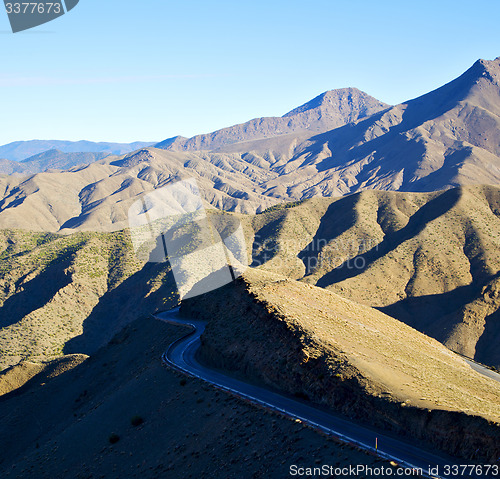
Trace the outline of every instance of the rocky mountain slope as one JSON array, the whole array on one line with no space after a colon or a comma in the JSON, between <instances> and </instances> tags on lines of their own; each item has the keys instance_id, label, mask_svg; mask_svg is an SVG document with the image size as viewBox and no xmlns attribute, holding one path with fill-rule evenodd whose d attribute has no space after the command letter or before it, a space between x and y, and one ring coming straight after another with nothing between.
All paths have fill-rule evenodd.
<instances>
[{"instance_id":1,"label":"rocky mountain slope","mask_svg":"<svg viewBox=\"0 0 500 479\"><path fill-rule=\"evenodd\" d=\"M463 75L446 85L426 95L376 114L368 118L312 138L287 164L287 170L275 181L276 187L292 189L303 197L321 194L325 196L343 194L364 189L376 189L410 191L430 191L458 185L480 183L499 184L500 180L500 57L492 61L479 60ZM301 188L296 179L296 171L300 171L305 175L299 182L308 184L309 189Z\"/></svg>"},{"instance_id":2,"label":"rocky mountain slope","mask_svg":"<svg viewBox=\"0 0 500 479\"><path fill-rule=\"evenodd\" d=\"M259 479L288 476L290 464L313 468L316 460L337 467L349 464L365 464L371 467L391 467L389 463L326 437L298 423L254 406L209 387L201 381L184 377L162 365L160 358L167 346L186 332L181 329L149 318L132 322L106 346L72 370L54 372L54 365L31 379L23 388L0 397L0 476L4 479L76 479L106 477L157 479L161 477L185 478L204 477L218 479L253 477ZM0 374L0 392L4 385ZM110 444L111 437L119 440Z\"/></svg>"},{"instance_id":3,"label":"rocky mountain slope","mask_svg":"<svg viewBox=\"0 0 500 479\"><path fill-rule=\"evenodd\" d=\"M175 137L156 144L157 148L180 151L216 150L227 145L294 133L309 132L324 132L369 116L390 107L356 88L345 88L325 92L305 104L298 107L281 117L270 117L253 119L245 123L222 129L208 134L198 135L191 138Z\"/></svg>"},{"instance_id":4,"label":"rocky mountain slope","mask_svg":"<svg viewBox=\"0 0 500 479\"><path fill-rule=\"evenodd\" d=\"M169 264L143 264L135 258L129 236L123 232L109 234L81 233L67 237L48 234L33 234L17 231L0 231L0 370L16 364L21 360L42 361L58 357L63 353L79 353L90 354L106 343L129 322L160 307L177 304L177 295Z\"/></svg>"},{"instance_id":5,"label":"rocky mountain slope","mask_svg":"<svg viewBox=\"0 0 500 479\"><path fill-rule=\"evenodd\" d=\"M5 175L22 174L25 170L25 168L19 162L5 159L0 159L0 175Z\"/></svg>"},{"instance_id":6,"label":"rocky mountain slope","mask_svg":"<svg viewBox=\"0 0 500 479\"><path fill-rule=\"evenodd\" d=\"M280 273L336 292L357 302L375 307L444 343L455 351L493 366L500 367L500 357L497 346L500 342L498 277L500 270L500 187L475 186L430 193L406 193L367 191L335 200L313 199L291 208L277 207L257 216L241 219L249 224L247 229L248 241L253 243L253 266Z\"/></svg>"},{"instance_id":7,"label":"rocky mountain slope","mask_svg":"<svg viewBox=\"0 0 500 479\"><path fill-rule=\"evenodd\" d=\"M35 173L44 171L51 169L66 170L79 165L90 164L110 155L106 152L76 152L66 153L56 149L52 149L28 158L22 161L21 164L25 168L25 173Z\"/></svg>"},{"instance_id":8,"label":"rocky mountain slope","mask_svg":"<svg viewBox=\"0 0 500 479\"><path fill-rule=\"evenodd\" d=\"M109 157L85 167L76 167L66 172L48 172L13 180L0 196L0 228L22 228L46 231L79 230L117 230L126 227L126 213L131 203L143 192L162 187L180 179L197 179L205 200L215 207L229 211L248 213L259 212L274 204L311 198L317 196L334 197L365 190L431 191L472 184L500 184L500 79L500 58L492 61L478 61L462 76L437 90L407 103L390 108L355 90L330 91L276 121L256 120L208 135L159 144L163 148L146 148L121 157ZM312 131L351 121L324 133L310 135ZM284 121L291 127L275 126ZM365 117L375 109L383 110Z\"/></svg>"},{"instance_id":9,"label":"rocky mountain slope","mask_svg":"<svg viewBox=\"0 0 500 479\"><path fill-rule=\"evenodd\" d=\"M500 187L474 186L429 193L411 193L368 191L337 199L315 198L296 205L275 205L258 215L230 214L213 212L212 219L217 226L217 216L242 224L252 265L334 291L357 302L374 307L437 339L455 351L492 366L500 367L500 358L497 346L500 336L497 319L500 308L498 277L500 269ZM25 282L33 279L33 291L42 286L44 268L32 266L30 258L45 257L45 250L58 246L50 255L62 254L65 244L76 244L76 266L87 256L87 242L102 244L103 252L96 257L97 264L103 263L102 278L91 288L96 294L76 321L81 323L92 306L107 289L106 257L114 237L128 251L123 257L126 263L134 264L131 271L142 269L140 261L134 259L127 233L102 234L78 233L67 237L18 231L3 233L3 291L15 298L23 290ZM87 223L100 227L99 214L93 217L92 206L108 202L108 215L122 216L124 225L130 199L119 202L121 210L116 209L114 199L108 197L107 187L103 181L98 189L88 191ZM78 274L61 276L91 284L89 278L77 267ZM135 276L146 282L149 273L156 277L160 273L153 268ZM45 299L58 298L57 291L67 284L62 281ZM43 216L26 217L26 227L36 224ZM119 192L122 179L115 174L113 187ZM65 205L53 209L53 215L65 215ZM34 306L18 318L28 317L39 308ZM39 194L43 194L51 188L49 184L39 186ZM41 238L54 238L32 250ZM14 338L11 327L1 336ZM86 169L90 172L101 165L92 165ZM7 309L0 308L0 317L6 315ZM66 340L74 337L67 331ZM27 246L13 246L25 242ZM136 190L143 191L139 183Z\"/></svg>"},{"instance_id":10,"label":"rocky mountain slope","mask_svg":"<svg viewBox=\"0 0 500 479\"><path fill-rule=\"evenodd\" d=\"M213 366L236 372L287 392L332 407L348 416L429 441L442 450L471 459L480 453L485 461L495 461L500 453L500 383L475 372L465 361L431 338L374 309L354 303L328 291L272 274L248 269L243 277L223 288L183 302L181 308L183 314L208 320L208 326L202 338L202 358Z\"/></svg>"}]
</instances>

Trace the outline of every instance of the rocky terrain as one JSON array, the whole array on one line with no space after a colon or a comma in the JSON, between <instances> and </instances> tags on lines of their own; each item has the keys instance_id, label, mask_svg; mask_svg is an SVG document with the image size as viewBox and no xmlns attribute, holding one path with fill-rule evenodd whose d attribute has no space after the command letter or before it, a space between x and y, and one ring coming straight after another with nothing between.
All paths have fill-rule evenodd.
<instances>
[{"instance_id":1,"label":"rocky terrain","mask_svg":"<svg viewBox=\"0 0 500 479\"><path fill-rule=\"evenodd\" d=\"M392 318L371 308L359 305L323 289L257 270L248 270L243 277L230 285L182 303L181 313L210 321L202 338L201 358L210 365L239 373L299 397L332 407L345 415L366 421L374 425L426 440L442 450L471 460L481 458L486 461L496 461L500 452L500 383L476 372L458 356L436 341Z\"/></svg>"},{"instance_id":2,"label":"rocky terrain","mask_svg":"<svg viewBox=\"0 0 500 479\"><path fill-rule=\"evenodd\" d=\"M360 303L375 307L442 342L453 350L492 366L500 367L500 358L497 347L500 337L498 321L498 274L500 270L500 189L496 187L475 186L430 193L406 193L367 191L335 200L316 198L288 208L277 207L258 215L240 218L247 227L248 243L252 243L253 266L258 267L328 289Z\"/></svg>"},{"instance_id":3,"label":"rocky terrain","mask_svg":"<svg viewBox=\"0 0 500 479\"><path fill-rule=\"evenodd\" d=\"M500 68L500 57L492 61L479 60L459 78L422 97L391 107L353 88L329 91L281 117L262 118L190 139L174 137L153 146L59 142L21 142L0 147L0 213L0 412L5 419L0 425L0 477L161 477L240 477L251 468L254 477L288 477L287 463L305 463L313 453L315 460L375 463L379 460L330 441L283 418L273 416L164 369L159 359L165 347L182 333L149 317L153 311L177 306L179 297L169 263L146 263L134 255L128 225L128 208L144 194L189 177L197 181L212 224L218 231L242 225L252 268L233 284L182 304L184 313L209 319L200 354L207 363L329 408L373 426L405 434L468 461L495 461L500 455L500 384L476 372L455 352L500 369Z\"/></svg>"},{"instance_id":4,"label":"rocky terrain","mask_svg":"<svg viewBox=\"0 0 500 479\"><path fill-rule=\"evenodd\" d=\"M109 157L85 166L76 166L66 171L48 171L29 177L10 178L8 186L0 191L0 228L19 228L43 231L93 230L115 231L126 227L128 206L142 193L168 185L181 179L194 178L199 184L204 199L214 207L228 211L247 213L260 212L275 204L299 201L319 196L336 197L366 190L388 190L418 192L433 191L465 185L500 184L499 136L500 94L500 59L489 61L480 60L459 78L428 94L400 105L389 107L352 88L328 92L280 118L258 120L187 140L176 138L118 157ZM5 172L15 173L15 165L5 163Z\"/></svg>"},{"instance_id":5,"label":"rocky terrain","mask_svg":"<svg viewBox=\"0 0 500 479\"><path fill-rule=\"evenodd\" d=\"M156 264L139 262L134 254L130 239L126 233L102 234L82 233L67 237L48 234L32 234L16 231L1 231L0 239L0 370L16 364L21 360L44 361L69 353L91 354L108 342L121 329L131 321L156 309L176 305L178 297L168 263Z\"/></svg>"},{"instance_id":6,"label":"rocky terrain","mask_svg":"<svg viewBox=\"0 0 500 479\"><path fill-rule=\"evenodd\" d=\"M222 129L208 134L200 135L191 138L175 137L156 144L157 148L185 151L214 150L238 143L290 134L306 133L311 134L311 132L322 133L369 116L390 107L356 88L345 88L325 92L305 104L298 107L281 117L271 117L254 119L245 123Z\"/></svg>"},{"instance_id":7,"label":"rocky terrain","mask_svg":"<svg viewBox=\"0 0 500 479\"><path fill-rule=\"evenodd\" d=\"M491 366L500 367L500 357L496 346L500 338L497 318L499 309L498 280L500 249L500 188L477 186L430 193L406 193L367 191L339 199L314 198L295 205L275 206L260 214L246 215L213 211L209 217L218 231L241 224L246 238L247 255L252 266L325 288L361 304L374 307L422 332L435 338L455 351ZM82 323L86 328L84 344L102 345L125 319L160 306L165 296L177 302L176 288L168 264L145 264L134 255L128 231L107 234L78 233L68 236L17 231L5 231L0 234L0 247L2 258L0 325L3 367L14 364L29 352L43 360L60 353L66 344L66 352L85 353L90 351L69 347L82 340ZM120 313L108 327L101 321L117 306ZM52 314L59 318L58 323L45 322Z\"/></svg>"},{"instance_id":8,"label":"rocky terrain","mask_svg":"<svg viewBox=\"0 0 500 479\"><path fill-rule=\"evenodd\" d=\"M372 467L392 467L389 463L334 441L295 422L253 406L209 387L203 382L179 375L161 364L160 357L169 344L185 333L182 329L156 320L143 318L130 324L107 345L73 369L51 368L34 377L22 388L0 397L0 474L2 478L71 479L119 477L156 479L160 477L191 478L207 477L225 479L249 478L288 478L290 465L295 464L301 467L316 467L320 464L346 467L350 464L363 464ZM4 388L4 376L0 376L0 388Z\"/></svg>"}]
</instances>

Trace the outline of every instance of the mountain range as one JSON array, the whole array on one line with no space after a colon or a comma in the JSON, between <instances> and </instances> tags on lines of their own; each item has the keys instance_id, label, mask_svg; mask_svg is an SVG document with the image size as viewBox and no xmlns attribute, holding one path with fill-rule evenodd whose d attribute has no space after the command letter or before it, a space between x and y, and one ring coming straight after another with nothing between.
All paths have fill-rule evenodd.
<instances>
[{"instance_id":1,"label":"mountain range","mask_svg":"<svg viewBox=\"0 0 500 479\"><path fill-rule=\"evenodd\" d=\"M50 141L33 140L29 141L19 141L0 146L0 174L13 175L11 174L29 175L39 173L51 169L65 170L78 165L91 163L111 155L122 155L153 144L145 142L121 143L114 143L82 141L73 142L69 141Z\"/></svg>"},{"instance_id":2,"label":"mountain range","mask_svg":"<svg viewBox=\"0 0 500 479\"><path fill-rule=\"evenodd\" d=\"M122 155L135 150L154 144L154 142L115 143L111 142L93 142L84 140L78 141L44 140L32 140L28 141L18 141L0 146L0 158L4 158L13 161L23 161L35 155L51 150L57 150L66 153L72 153L91 152L96 153L100 152L115 155Z\"/></svg>"},{"instance_id":3,"label":"mountain range","mask_svg":"<svg viewBox=\"0 0 500 479\"><path fill-rule=\"evenodd\" d=\"M201 362L253 384L263 385L388 433L406 436L410 442L447 453L460 464L494 463L500 455L499 381L493 370L500 366L500 60L480 60L458 78L425 96L391 107L354 88L329 91L281 117L263 118L188 139L177 136L151 146L137 144L83 152L84 145L41 144L20 161L6 159L0 165L8 174L0 175L0 415L0 476L5 477L67 477L70 470L80 477L186 477L245 477L254 463L259 465L255 477L282 477L283 465L312 457L323 463L383 465L382 459L321 436L300 424L231 397L196 378L165 368L159 360L167 347L187 332L153 319L153 314L182 304L179 313L208 320L197 353ZM151 263L135 254L127 217L129 208L142 194L189 177L197 180L212 225L225 239L238 228L245 240L250 266L235 282L181 303L170 261ZM190 235L186 251L203 240L190 225L176 233Z\"/></svg>"},{"instance_id":4,"label":"mountain range","mask_svg":"<svg viewBox=\"0 0 500 479\"><path fill-rule=\"evenodd\" d=\"M66 171L49 171L26 177L0 176L0 228L26 228L45 231L92 230L117 230L126 226L128 208L138 194L158 188L182 178L196 178L206 201L216 208L245 213L258 212L281 202L298 201L317 196L333 197L370 189L418 192L440 190L468 184L500 184L500 57L492 61L479 60L459 78L426 95L399 105L390 107L353 88L327 92L281 117L258 119L209 134L186 139L177 137L125 155L101 159L87 166L74 167ZM37 164L48 165L37 157Z\"/></svg>"},{"instance_id":5,"label":"mountain range","mask_svg":"<svg viewBox=\"0 0 500 479\"><path fill-rule=\"evenodd\" d=\"M191 138L176 137L165 140L155 145L157 148L178 151L216 150L232 144L267 138L272 138L280 135L305 133L309 135L313 132L324 132L369 116L388 107L389 106L355 88L344 88L325 92L306 103L292 110L281 117L266 117L253 119L245 123L222 129L208 134L198 135Z\"/></svg>"}]
</instances>

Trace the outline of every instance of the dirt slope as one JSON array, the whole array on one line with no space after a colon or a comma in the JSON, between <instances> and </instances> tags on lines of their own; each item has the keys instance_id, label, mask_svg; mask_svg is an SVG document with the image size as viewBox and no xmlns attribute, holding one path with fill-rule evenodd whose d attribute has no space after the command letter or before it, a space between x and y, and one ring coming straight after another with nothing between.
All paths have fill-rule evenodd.
<instances>
[{"instance_id":1,"label":"dirt slope","mask_svg":"<svg viewBox=\"0 0 500 479\"><path fill-rule=\"evenodd\" d=\"M139 315L152 312L157 308L176 303L177 295L168 263L143 265L135 256L127 232L109 234L81 233L67 237L48 234L33 234L17 231L0 231L0 370L29 358L33 361L41 361L60 356L64 353L80 353L91 354L111 339L114 334Z\"/></svg>"},{"instance_id":2,"label":"dirt slope","mask_svg":"<svg viewBox=\"0 0 500 479\"><path fill-rule=\"evenodd\" d=\"M52 378L39 375L21 390L0 398L0 477L7 479L31 478L35 479L130 478L154 479L168 477L183 479L205 477L220 479L255 478L287 478L291 464L314 468L318 463L344 467L350 464L391 467L387 463L334 442L296 423L252 406L208 387L200 381L188 379L185 385L181 376L163 367L159 359L167 345L184 333L181 329L150 319L142 319L133 323L105 347L74 369ZM138 415L143 420L142 424L133 427L131 420ZM119 438L119 442L110 445L109 438L114 432Z\"/></svg>"},{"instance_id":3,"label":"dirt slope","mask_svg":"<svg viewBox=\"0 0 500 479\"><path fill-rule=\"evenodd\" d=\"M500 383L475 372L465 361L438 342L374 309L354 303L328 291L257 270L250 270L234 284L182 303L182 313L207 319L209 323L202 339L202 358L214 366L235 371L291 393L329 406L349 416L363 419L370 423L427 440L445 451L471 458L479 447L487 460L494 461L500 452Z\"/></svg>"},{"instance_id":4,"label":"dirt slope","mask_svg":"<svg viewBox=\"0 0 500 479\"><path fill-rule=\"evenodd\" d=\"M113 231L125 228L128 208L138 195L183 179L197 179L205 200L216 208L243 213L260 212L275 204L317 197L336 197L365 190L434 191L463 185L500 184L500 57L491 61L480 60L459 78L424 96L390 108L354 89L329 92L278 119L262 119L188 140L182 139L170 140L160 148L145 148L122 157L105 159L86 167L76 167L66 172L45 172L4 187L0 181L0 228L19 228L52 232L82 230Z\"/></svg>"},{"instance_id":5,"label":"dirt slope","mask_svg":"<svg viewBox=\"0 0 500 479\"><path fill-rule=\"evenodd\" d=\"M188 139L180 137L166 140L155 145L158 148L181 151L215 150L234 144L295 133L306 132L324 132L369 116L390 106L383 103L355 88L345 88L325 92L281 117L270 117L253 119L245 123L222 129L208 134L198 135Z\"/></svg>"},{"instance_id":6,"label":"dirt slope","mask_svg":"<svg viewBox=\"0 0 500 479\"><path fill-rule=\"evenodd\" d=\"M438 339L454 350L493 366L500 366L500 358L497 347L499 335L496 318L499 314L498 275L500 268L500 190L495 187L477 186L432 193L401 193L368 191L337 200L315 199L292 208L276 208L252 218L249 239L253 244L253 265L332 290L355 301L375 307Z\"/></svg>"}]
</instances>

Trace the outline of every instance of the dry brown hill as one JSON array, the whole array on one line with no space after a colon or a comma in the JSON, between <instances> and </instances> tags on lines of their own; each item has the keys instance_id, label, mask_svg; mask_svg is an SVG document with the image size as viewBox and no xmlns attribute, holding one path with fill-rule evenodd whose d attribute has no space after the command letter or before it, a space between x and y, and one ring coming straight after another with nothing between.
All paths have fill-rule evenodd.
<instances>
[{"instance_id":1,"label":"dry brown hill","mask_svg":"<svg viewBox=\"0 0 500 479\"><path fill-rule=\"evenodd\" d=\"M42 372L19 390L0 398L0 478L5 479L26 479L137 478L156 479L160 477L184 479L203 477L220 479L288 477L290 464L306 467L314 467L317 461L337 467L352 464L365 464L371 467L391 467L387 462L331 440L295 422L270 413L208 387L205 383L194 379L187 379L162 365L160 358L168 345L186 332L180 328L150 319L141 319L131 324L108 345L75 368L53 378ZM118 436L118 442L110 444L111 434Z\"/></svg>"},{"instance_id":2,"label":"dry brown hill","mask_svg":"<svg viewBox=\"0 0 500 479\"><path fill-rule=\"evenodd\" d=\"M209 320L202 338L202 359L213 366L236 372L299 396L330 406L346 415L429 441L442 450L470 458L480 449L486 461L495 461L500 453L500 383L473 370L465 361L438 342L377 310L354 303L331 292L277 275L257 270L248 270L243 277L225 287L181 303L181 313Z\"/></svg>"},{"instance_id":3,"label":"dry brown hill","mask_svg":"<svg viewBox=\"0 0 500 479\"><path fill-rule=\"evenodd\" d=\"M325 92L281 117L270 117L253 119L245 123L222 129L211 133L195 136L191 138L175 137L154 145L158 148L182 151L216 150L231 144L295 133L306 132L324 132L369 116L390 106L355 88L344 88Z\"/></svg>"},{"instance_id":4,"label":"dry brown hill","mask_svg":"<svg viewBox=\"0 0 500 479\"><path fill-rule=\"evenodd\" d=\"M140 193L165 186L180 179L193 178L197 180L205 200L216 208L243 213L259 212L275 204L320 196L335 197L364 190L430 191L471 184L500 184L500 123L500 58L492 61L478 61L460 77L435 91L416 99L360 119L361 114L369 114L372 103L359 92L347 90L322 96L279 120L291 122L300 117L300 128L285 130L270 129L267 122L257 122L250 128L239 126L230 134L222 130L175 149L172 143L167 149L146 148L122 157L110 157L85 167L78 167L62 172L46 172L21 180L17 179L7 188L0 186L0 228L17 228L46 231L67 231L84 230L115 231L127 227L127 209ZM341 122L356 120L320 134L310 133L324 121L332 126L333 118Z\"/></svg>"},{"instance_id":5,"label":"dry brown hill","mask_svg":"<svg viewBox=\"0 0 500 479\"><path fill-rule=\"evenodd\" d=\"M20 436L0 456L2 477L16 462L26 477L46 477L73 467L76 450L92 463L90 472L113 470L117 449L106 445L107 436L116 430L127 440L123 449L130 459L116 468L137 466L137 455L130 447L160 438L174 443L175 420L167 428L157 418L167 395L149 387L163 384L158 375L160 342L148 347L147 365L142 362L145 338L156 341L164 337L155 329L145 328L140 339L135 326L113 340L110 349L123 343L132 349L113 349L114 359L100 359L97 350L133 319L162 305L176 304L177 296L168 265L144 265L134 258L127 233L78 233L67 237L54 234L4 230L0 236L1 271L0 340L2 368L25 358L25 362L5 373L12 377L2 384L6 391L27 381L25 388L4 398L9 417L0 433L6 435L15 423ZM485 419L498 420L498 384L479 375L442 345L388 316L324 290L260 272L241 290L234 291L218 304L221 314L198 298L194 304L213 314L204 345L205 359L223 368L240 364L246 374L286 390L335 407L364 421L369 410L372 421L384 427L408 431L454 453L469 457L479 446L488 461L495 455L496 428ZM242 222L255 265L312 282L367 304L372 304L424 331L432 314L457 327L446 344L457 350L475 343L475 355L484 354L490 362L496 352L493 319L496 313L497 236L500 189L493 187L470 187L432 193L403 193L368 191L335 200L318 198L295 205L276 206L259 215L228 214ZM30 363L59 357L64 353L91 353L90 360L47 381L42 367ZM146 435L138 439L128 422L140 405L155 418L156 426L148 426ZM164 471L178 471L186 464L177 455L166 465L156 447L142 453ZM22 418L37 403L41 426L28 431L32 423ZM215 469L201 461L195 461L201 472L209 470L221 475L222 464ZM361 269L348 268L349 262L361 257L365 263ZM277 319L289 325L286 333L273 327ZM133 391L139 390L138 403L127 402ZM271 315L262 323L262 304ZM98 371L114 370L112 379ZM237 323L223 320L228 316L240 318ZM434 321L435 327L446 332L442 322ZM405 291L405 301L394 300ZM483 320L484 333L476 337ZM256 302L247 298L249 287ZM189 449L195 440L182 442ZM57 466L52 460L57 445ZM182 398L176 413L182 415ZM89 439L75 445L79 436ZM53 410L62 414L54 421ZM441 313L448 306L450 317Z\"/></svg>"},{"instance_id":6,"label":"dry brown hill","mask_svg":"<svg viewBox=\"0 0 500 479\"><path fill-rule=\"evenodd\" d=\"M495 187L476 186L431 193L404 193L367 191L336 200L312 199L292 208L276 208L247 219L249 242L253 242L253 265L329 289L355 301L375 307L438 339L456 351L491 365L500 366L500 358L497 346L500 336L497 318L499 308L498 277L500 269L500 189Z\"/></svg>"},{"instance_id":7,"label":"dry brown hill","mask_svg":"<svg viewBox=\"0 0 500 479\"><path fill-rule=\"evenodd\" d=\"M0 397L17 390L36 377L42 378L42 382L46 380L60 375L76 367L88 358L88 355L78 354L70 354L48 361L37 362L23 361L0 372Z\"/></svg>"},{"instance_id":8,"label":"dry brown hill","mask_svg":"<svg viewBox=\"0 0 500 479\"><path fill-rule=\"evenodd\" d=\"M436 90L423 96L375 114L368 118L309 139L287 164L276 183L276 187L298 189L293 198L335 195L367 189L375 189L409 191L431 191L464 184L484 183L499 184L500 180L500 57L492 61L479 60L459 78ZM301 183L307 183L308 189L298 188L295 171L303 172Z\"/></svg>"},{"instance_id":9,"label":"dry brown hill","mask_svg":"<svg viewBox=\"0 0 500 479\"><path fill-rule=\"evenodd\" d=\"M429 193L406 193L367 191L335 200L316 198L292 207L276 206L259 215L230 214L232 218L242 222L247 239L248 253L253 265L332 290L357 302L381 309L388 314L437 339L456 351L487 364L500 367L500 358L497 346L500 336L497 319L499 309L498 276L500 269L500 188L479 186ZM56 350L80 331L82 321L93 311L92 319L104 317L134 285L134 281L158 281L165 272L158 266L143 266L133 255L126 233L103 234L81 233L66 237L17 231L0 234L2 254L2 295L5 306L0 309L0 318L12 315L17 319L0 333L0 337L21 345L20 332L29 329L46 350L53 342ZM39 332L38 318L62 307L79 312L67 322L68 326L59 328L57 341ZM107 278L116 274L108 264L112 247L125 249L117 266L127 269L122 275L126 283L113 294ZM24 345L5 366L12 364L23 357L22 348L34 351L41 347ZM39 302L21 300L28 283ZM104 189L89 192L89 198L106 194ZM10 312L13 304L24 305L22 311ZM58 277L47 289L45 278ZM96 271L90 271L88 266L71 267L85 264L95 264ZM57 257L59 266L47 267ZM65 256L68 245L74 245L71 253ZM89 344L97 341L87 333ZM140 289L132 297L139 301ZM212 217L217 224L218 212ZM73 348L70 352L83 352Z\"/></svg>"},{"instance_id":10,"label":"dry brown hill","mask_svg":"<svg viewBox=\"0 0 500 479\"><path fill-rule=\"evenodd\" d=\"M22 164L19 163L15 161L13 161L6 159L0 159L0 175L5 175L22 174L26 171Z\"/></svg>"},{"instance_id":11,"label":"dry brown hill","mask_svg":"<svg viewBox=\"0 0 500 479\"><path fill-rule=\"evenodd\" d=\"M17 231L0 231L0 370L27 359L38 362L60 356L64 353L81 353L90 354L109 341L117 331L142 314L150 313L159 307L176 304L177 295L168 264L143 264L135 257L129 236L124 232L109 234L81 233L67 237L48 234L34 234Z\"/></svg>"}]
</instances>

